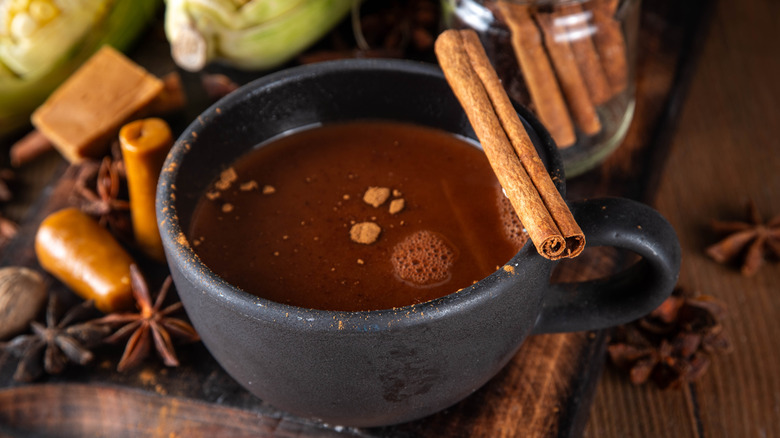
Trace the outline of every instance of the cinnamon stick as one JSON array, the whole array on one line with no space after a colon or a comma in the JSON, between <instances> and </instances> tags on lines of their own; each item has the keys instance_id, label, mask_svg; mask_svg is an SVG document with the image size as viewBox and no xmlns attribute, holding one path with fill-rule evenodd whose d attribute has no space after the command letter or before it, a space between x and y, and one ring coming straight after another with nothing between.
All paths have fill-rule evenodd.
<instances>
[{"instance_id":1,"label":"cinnamon stick","mask_svg":"<svg viewBox=\"0 0 780 438\"><path fill-rule=\"evenodd\" d=\"M593 26L589 24L589 13L577 4L561 6L554 14L554 21L559 16L561 21L560 26L565 29L565 37L569 40L592 101L597 106L602 104L609 100L612 96L611 88L598 53L591 37Z\"/></svg>"},{"instance_id":2,"label":"cinnamon stick","mask_svg":"<svg viewBox=\"0 0 780 438\"><path fill-rule=\"evenodd\" d=\"M503 1L499 1L496 5L510 30L512 46L537 114L559 147L564 148L573 145L576 141L576 136L571 118L548 57L543 46L540 33L530 15L528 6Z\"/></svg>"},{"instance_id":3,"label":"cinnamon stick","mask_svg":"<svg viewBox=\"0 0 780 438\"><path fill-rule=\"evenodd\" d=\"M54 149L53 143L37 129L33 129L27 134L12 145L9 150L10 164L16 168L21 167L33 161L47 152Z\"/></svg>"},{"instance_id":4,"label":"cinnamon stick","mask_svg":"<svg viewBox=\"0 0 780 438\"><path fill-rule=\"evenodd\" d=\"M537 13L536 19L540 26L549 55L557 74L558 80L567 100L572 117L581 131L588 135L595 135L601 130L602 126L590 97L570 44L566 39L556 38L556 29L553 23L553 15L546 13Z\"/></svg>"},{"instance_id":5,"label":"cinnamon stick","mask_svg":"<svg viewBox=\"0 0 780 438\"><path fill-rule=\"evenodd\" d=\"M593 40L611 89L612 97L626 89L628 81L628 70L626 44L620 23L608 11L612 8L608 5L602 6L597 5L589 10L593 15L594 26L597 30L593 36Z\"/></svg>"},{"instance_id":6,"label":"cinnamon stick","mask_svg":"<svg viewBox=\"0 0 780 438\"><path fill-rule=\"evenodd\" d=\"M585 243L584 235L553 183L525 129L491 65L475 32L470 30L447 30L440 35L435 44L435 52L447 80L465 111L506 194L540 254L549 259L577 256L583 250Z\"/></svg>"}]
</instances>

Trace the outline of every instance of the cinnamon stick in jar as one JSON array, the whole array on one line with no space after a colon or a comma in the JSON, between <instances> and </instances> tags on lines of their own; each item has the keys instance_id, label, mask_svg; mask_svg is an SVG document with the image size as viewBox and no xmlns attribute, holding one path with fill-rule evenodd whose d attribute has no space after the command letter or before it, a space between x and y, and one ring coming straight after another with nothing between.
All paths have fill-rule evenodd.
<instances>
[{"instance_id":1,"label":"cinnamon stick in jar","mask_svg":"<svg viewBox=\"0 0 780 438\"><path fill-rule=\"evenodd\" d=\"M588 9L593 15L593 21L596 31L593 36L593 40L609 83L612 97L626 89L628 81L628 70L626 42L622 31L620 22L614 18L616 5L606 1L600 1Z\"/></svg>"},{"instance_id":2,"label":"cinnamon stick in jar","mask_svg":"<svg viewBox=\"0 0 780 438\"><path fill-rule=\"evenodd\" d=\"M548 13L538 13L535 15L544 36L544 40L551 60L556 71L558 80L566 98L573 119L581 131L587 135L595 135L601 130L602 126L594 105L588 93L587 88L570 44L566 39L558 37L560 26L555 24L555 15Z\"/></svg>"},{"instance_id":3,"label":"cinnamon stick in jar","mask_svg":"<svg viewBox=\"0 0 780 438\"><path fill-rule=\"evenodd\" d=\"M525 80L528 91L538 116L560 148L565 148L573 145L576 141L576 134L562 93L543 45L540 33L529 13L529 6L516 4L506 1L498 1L496 5L510 31L512 47Z\"/></svg>"},{"instance_id":4,"label":"cinnamon stick in jar","mask_svg":"<svg viewBox=\"0 0 780 438\"><path fill-rule=\"evenodd\" d=\"M571 4L562 6L554 13L567 23L561 26L565 29L565 38L569 40L592 101L597 106L606 102L613 96L601 59L592 40L593 26L589 24L590 12L585 11L580 4Z\"/></svg>"},{"instance_id":5,"label":"cinnamon stick in jar","mask_svg":"<svg viewBox=\"0 0 780 438\"><path fill-rule=\"evenodd\" d=\"M469 120L482 145L498 179L539 253L545 257L553 260L565 257L574 257L581 253L585 245L584 235L548 174L530 138L510 101L475 32L471 30L447 30L440 35L435 44L435 51L446 79L464 109Z\"/></svg>"}]
</instances>

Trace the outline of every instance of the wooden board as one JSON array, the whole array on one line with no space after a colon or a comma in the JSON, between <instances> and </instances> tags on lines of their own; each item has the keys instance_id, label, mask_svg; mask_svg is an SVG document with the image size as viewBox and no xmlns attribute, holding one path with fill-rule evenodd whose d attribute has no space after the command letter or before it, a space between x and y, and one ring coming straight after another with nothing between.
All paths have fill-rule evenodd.
<instances>
[{"instance_id":1,"label":"wooden board","mask_svg":"<svg viewBox=\"0 0 780 438\"><path fill-rule=\"evenodd\" d=\"M458 436L479 437L510 436L560 436L579 435L583 429L595 384L602 370L606 332L534 336L528 339L507 367L489 383L461 403L425 419L392 427L369 429L345 429L295 417L278 411L249 394L224 373L200 343L180 349L181 368L167 369L151 359L140 368L121 375L114 371L120 352L108 346L97 351L98 361L85 367L70 367L65 373L28 386L11 381L14 363L0 364L0 425L0 434L55 434L59 436L136 436L140 434L171 436L257 435L280 437L301 436ZM601 168L570 183L568 196L572 199L607 194L649 200L666 153L658 140L669 133L676 110L675 104L686 89L686 73L693 63L695 37L710 2L702 1L681 5L671 1L645 3L640 48L638 96L635 120L623 145ZM31 243L38 223L47 213L67 204L74 177L73 169L63 167L23 224L18 237L6 249L0 264L36 265ZM562 264L555 275L558 280L572 281L606 274L618 268L626 257L610 251L589 250L582 260ZM159 54L140 54L136 58L154 63ZM67 296L61 285L54 284L56 292Z\"/></svg>"}]
</instances>

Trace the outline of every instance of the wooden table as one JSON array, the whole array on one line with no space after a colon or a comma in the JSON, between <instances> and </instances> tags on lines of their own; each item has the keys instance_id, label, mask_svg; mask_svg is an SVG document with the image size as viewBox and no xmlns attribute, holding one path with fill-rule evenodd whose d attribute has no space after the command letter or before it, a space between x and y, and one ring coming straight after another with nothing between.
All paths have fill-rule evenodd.
<instances>
[{"instance_id":1,"label":"wooden table","mask_svg":"<svg viewBox=\"0 0 780 438\"><path fill-rule=\"evenodd\" d=\"M96 366L87 376L78 372L40 386L17 386L0 392L0 412L13 417L13 430L0 422L0 436L36 420L78 437L78 431L122 430L129 436L144 433L172 436L260 434L267 436L547 436L581 435L596 437L659 436L780 436L780 342L772 338L780 323L780 264L769 264L754 277L744 278L734 269L718 265L703 256L703 248L717 238L707 229L710 218L742 219L745 202L750 196L766 216L780 212L780 122L776 121L780 108L780 58L774 34L780 23L780 4L771 0L746 0L739 2L697 0L686 6L689 12L695 8L712 20L692 20L683 14L681 23L658 23L658 17L676 17L675 13L646 16L644 25L668 36L648 41L639 87L647 97L623 147L600 168L570 185L574 197L616 193L641 199L656 206L678 230L684 254L680 285L718 297L729 305L730 316L725 325L735 349L730 355L715 358L709 372L700 381L677 390L661 391L650 385L634 388L622 373L603 363L607 331L535 339L490 385L450 411L419 422L382 430L357 430L320 427L258 406L222 373L204 366L185 367L179 380L166 370L117 377L111 372L111 363ZM567 382L524 382L541 390L539 399L523 387L522 372L530 368L528 358L552 346L568 358ZM28 173L20 176L29 184L15 208L31 203L49 181L37 181ZM206 376L196 398L175 385L191 373L191 379ZM2 403L38 403L27 409L39 417L22 418L25 408ZM193 361L203 350L185 350L183 359ZM688 23L710 23L710 27L684 29ZM693 56L700 53L700 58L679 60L674 55ZM656 2L675 9L676 2ZM513 414L511 409L525 409L523 415ZM103 378L109 385L94 386ZM681 49L663 44L685 44ZM33 169L32 176L45 171Z\"/></svg>"},{"instance_id":2,"label":"wooden table","mask_svg":"<svg viewBox=\"0 0 780 438\"><path fill-rule=\"evenodd\" d=\"M671 139L671 152L664 170L654 204L668 218L679 234L683 251L683 262L679 284L689 289L714 296L728 304L730 317L724 322L734 348L733 353L715 358L709 371L701 380L680 390L661 391L651 386L634 387L627 383L625 377L611 367L607 367L598 386L585 433L589 437L772 437L780 436L780 311L780 263L768 264L755 277L745 278L735 270L716 264L704 255L703 248L717 240L708 228L710 219L745 219L744 205L751 197L765 218L780 214L780 50L777 33L780 22L780 3L772 0L748 0L740 2L721 1L717 4L687 97L682 104L676 132Z\"/></svg>"}]
</instances>

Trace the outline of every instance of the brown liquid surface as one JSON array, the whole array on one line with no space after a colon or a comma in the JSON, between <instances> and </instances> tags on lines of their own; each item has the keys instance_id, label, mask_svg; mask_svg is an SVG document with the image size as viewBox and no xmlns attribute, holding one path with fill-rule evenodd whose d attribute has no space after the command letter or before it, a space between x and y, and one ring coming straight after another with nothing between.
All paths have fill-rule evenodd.
<instances>
[{"instance_id":1,"label":"brown liquid surface","mask_svg":"<svg viewBox=\"0 0 780 438\"><path fill-rule=\"evenodd\" d=\"M466 141L442 131L394 122L356 122L313 128L276 139L244 156L232 165L236 178L227 188L209 190L220 195L215 199L202 198L195 211L190 237L201 260L223 278L246 291L274 301L310 308L346 311L388 309L427 301L453 292L483 278L510 259L527 240L482 151ZM370 221L382 228L378 239L372 244L357 243L349 237L352 225ZM391 196L377 208L362 200L368 187L390 188ZM391 200L403 198L404 209L392 215L389 210Z\"/></svg>"}]
</instances>

